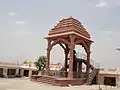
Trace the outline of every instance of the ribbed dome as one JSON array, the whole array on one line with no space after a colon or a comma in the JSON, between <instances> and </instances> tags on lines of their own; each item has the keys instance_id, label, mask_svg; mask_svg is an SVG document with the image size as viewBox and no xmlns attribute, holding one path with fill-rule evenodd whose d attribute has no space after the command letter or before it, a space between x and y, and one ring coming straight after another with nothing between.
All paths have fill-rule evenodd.
<instances>
[{"instance_id":1,"label":"ribbed dome","mask_svg":"<svg viewBox=\"0 0 120 90\"><path fill-rule=\"evenodd\" d=\"M79 34L80 35L90 39L90 35L86 30L82 24L77 20L71 17L70 18L64 19L60 21L59 22L55 27L54 25L54 28L49 31L49 35L53 35L65 33L70 32L74 32Z\"/></svg>"}]
</instances>

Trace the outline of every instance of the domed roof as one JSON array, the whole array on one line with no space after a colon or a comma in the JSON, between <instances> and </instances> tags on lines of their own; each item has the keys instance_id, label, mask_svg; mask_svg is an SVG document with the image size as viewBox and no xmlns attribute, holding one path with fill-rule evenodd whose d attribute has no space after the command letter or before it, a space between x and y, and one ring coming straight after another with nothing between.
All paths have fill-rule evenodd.
<instances>
[{"instance_id":1,"label":"domed roof","mask_svg":"<svg viewBox=\"0 0 120 90\"><path fill-rule=\"evenodd\" d=\"M60 21L59 22L55 27L54 25L54 28L50 30L48 35L51 36L61 35L65 33L68 33L73 32L78 35L80 35L80 36L85 38L90 39L90 35L86 30L82 24L77 20L71 17L64 19Z\"/></svg>"}]
</instances>

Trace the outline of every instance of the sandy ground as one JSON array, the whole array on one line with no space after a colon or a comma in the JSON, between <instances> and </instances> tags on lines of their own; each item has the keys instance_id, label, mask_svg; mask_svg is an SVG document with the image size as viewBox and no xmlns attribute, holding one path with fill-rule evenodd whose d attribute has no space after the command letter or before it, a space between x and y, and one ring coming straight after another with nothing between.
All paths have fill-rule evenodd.
<instances>
[{"instance_id":1,"label":"sandy ground","mask_svg":"<svg viewBox=\"0 0 120 90\"><path fill-rule=\"evenodd\" d=\"M40 84L33 82L32 83L29 79L23 78L19 79L0 79L0 90L98 90L99 86L98 88L98 85L87 86L81 85L83 86L77 86L63 87L59 87L46 84L44 84L38 83ZM103 89L104 90L120 90L120 88L118 89L113 89L116 87L101 86Z\"/></svg>"}]
</instances>

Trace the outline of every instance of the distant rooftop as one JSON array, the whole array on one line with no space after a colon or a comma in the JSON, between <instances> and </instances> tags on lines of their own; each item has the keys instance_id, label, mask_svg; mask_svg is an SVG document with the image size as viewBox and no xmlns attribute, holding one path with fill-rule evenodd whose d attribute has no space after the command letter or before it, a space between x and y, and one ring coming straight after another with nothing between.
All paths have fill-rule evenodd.
<instances>
[{"instance_id":1,"label":"distant rooftop","mask_svg":"<svg viewBox=\"0 0 120 90\"><path fill-rule=\"evenodd\" d=\"M20 64L7 62L0 62L1 65L22 65Z\"/></svg>"},{"instance_id":2,"label":"distant rooftop","mask_svg":"<svg viewBox=\"0 0 120 90\"><path fill-rule=\"evenodd\" d=\"M21 68L32 69L36 69L37 71L37 69L33 63L29 64L20 64L7 62L0 62L0 67L4 67L13 68Z\"/></svg>"},{"instance_id":3,"label":"distant rooftop","mask_svg":"<svg viewBox=\"0 0 120 90\"><path fill-rule=\"evenodd\" d=\"M112 75L120 75L120 68L100 68L100 72L98 73L102 74L106 74L105 75L107 74Z\"/></svg>"}]
</instances>

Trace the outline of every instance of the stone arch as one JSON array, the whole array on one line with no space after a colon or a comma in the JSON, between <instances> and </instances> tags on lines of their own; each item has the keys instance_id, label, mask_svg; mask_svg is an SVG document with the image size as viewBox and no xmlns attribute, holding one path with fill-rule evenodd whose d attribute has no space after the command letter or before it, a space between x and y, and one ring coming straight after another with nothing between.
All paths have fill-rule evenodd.
<instances>
[{"instance_id":1,"label":"stone arch","mask_svg":"<svg viewBox=\"0 0 120 90\"><path fill-rule=\"evenodd\" d=\"M53 40L53 44L52 42L51 45L49 47L50 50L53 49L51 48L57 44L63 44L64 44L69 46L70 44L67 40L60 38L58 40L57 38L54 42ZM62 45L60 45L60 46L61 46Z\"/></svg>"},{"instance_id":2,"label":"stone arch","mask_svg":"<svg viewBox=\"0 0 120 90\"><path fill-rule=\"evenodd\" d=\"M79 45L79 44L83 46L87 54L88 52L89 54L89 50L88 47L84 41L83 40L79 40L75 42L75 45Z\"/></svg>"}]
</instances>

